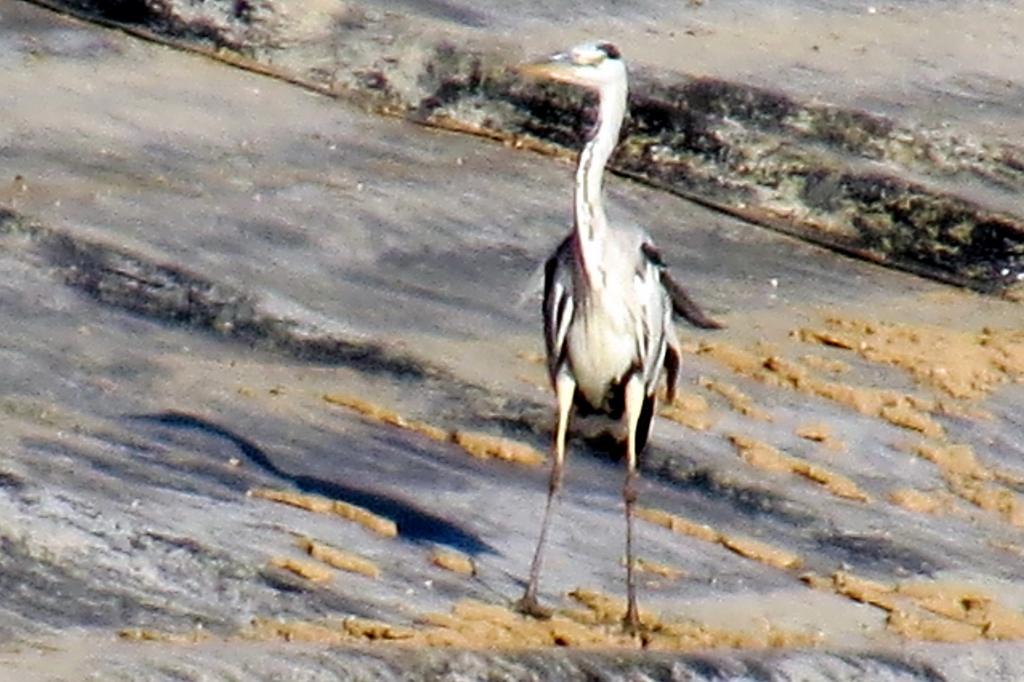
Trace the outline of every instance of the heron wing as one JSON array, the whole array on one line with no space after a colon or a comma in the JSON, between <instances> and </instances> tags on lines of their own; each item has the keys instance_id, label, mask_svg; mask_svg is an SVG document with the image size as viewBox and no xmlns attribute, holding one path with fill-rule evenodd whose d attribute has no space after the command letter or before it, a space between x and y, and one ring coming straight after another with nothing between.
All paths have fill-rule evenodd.
<instances>
[{"instance_id":1,"label":"heron wing","mask_svg":"<svg viewBox=\"0 0 1024 682\"><path fill-rule=\"evenodd\" d=\"M668 336L671 326L671 303L661 280L663 264L657 256L657 252L651 244L645 241L641 247L641 255L636 272L639 307L638 332L638 358L648 396L655 392L667 352Z\"/></svg>"},{"instance_id":2,"label":"heron wing","mask_svg":"<svg viewBox=\"0 0 1024 682\"><path fill-rule=\"evenodd\" d=\"M645 241L642 245L635 275L638 306L634 323L637 333L638 371L642 373L646 394L637 424L636 437L636 448L643 451L652 429L657 387L663 370L668 370L669 392L673 395L678 366L674 332L672 328L672 308L670 299L661 282L662 263L651 245Z\"/></svg>"},{"instance_id":3,"label":"heron wing","mask_svg":"<svg viewBox=\"0 0 1024 682\"><path fill-rule=\"evenodd\" d=\"M565 343L568 330L574 312L572 271L571 266L572 248L571 235L564 239L545 263L543 312L548 371L553 381L565 359Z\"/></svg>"},{"instance_id":4,"label":"heron wing","mask_svg":"<svg viewBox=\"0 0 1024 682\"><path fill-rule=\"evenodd\" d=\"M674 312L696 327L707 329L719 329L725 326L721 323L708 316L703 310L690 296L683 286L673 278L656 247L651 242L645 242L641 248L647 259L657 267L659 271L662 285L670 298Z\"/></svg>"},{"instance_id":5,"label":"heron wing","mask_svg":"<svg viewBox=\"0 0 1024 682\"><path fill-rule=\"evenodd\" d=\"M672 279L662 258L656 247L649 241L644 240L641 247L645 265L650 277L657 280L657 295L662 297L662 304L658 309L663 317L660 321L657 355L653 358L659 361L654 365L659 373L662 367L666 372L667 401L671 403L674 399L682 359L679 344L672 321L673 310L699 326L714 328L721 326L716 322L706 317L699 307L694 304L683 289ZM687 312L680 312L682 301L687 304L682 308ZM654 386L649 386L649 390L653 390Z\"/></svg>"}]
</instances>

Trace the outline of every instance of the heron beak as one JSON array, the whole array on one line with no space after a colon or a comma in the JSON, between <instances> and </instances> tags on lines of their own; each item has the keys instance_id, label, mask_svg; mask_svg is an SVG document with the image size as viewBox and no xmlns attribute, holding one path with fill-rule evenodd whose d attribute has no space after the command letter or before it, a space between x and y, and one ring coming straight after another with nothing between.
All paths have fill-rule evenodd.
<instances>
[{"instance_id":1,"label":"heron beak","mask_svg":"<svg viewBox=\"0 0 1024 682\"><path fill-rule=\"evenodd\" d=\"M553 80L568 83L582 85L587 84L579 76L578 69L568 60L568 56L564 54L557 54L542 61L523 64L518 66L515 70L521 75L528 78L544 80Z\"/></svg>"}]
</instances>

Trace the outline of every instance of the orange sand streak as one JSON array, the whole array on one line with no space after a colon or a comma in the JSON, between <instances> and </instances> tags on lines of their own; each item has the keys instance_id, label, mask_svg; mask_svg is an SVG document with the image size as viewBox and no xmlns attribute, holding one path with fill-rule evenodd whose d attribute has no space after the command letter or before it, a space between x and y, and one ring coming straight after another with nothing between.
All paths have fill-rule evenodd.
<instances>
[{"instance_id":1,"label":"orange sand streak","mask_svg":"<svg viewBox=\"0 0 1024 682\"><path fill-rule=\"evenodd\" d=\"M792 569L802 565L802 559L797 555L754 539L737 536L730 536L719 532L706 525L693 522L676 515L652 508L638 507L635 511L637 517L649 522L669 529L678 533L688 535L707 542L716 543L744 557L781 569Z\"/></svg>"},{"instance_id":2,"label":"orange sand streak","mask_svg":"<svg viewBox=\"0 0 1024 682\"><path fill-rule=\"evenodd\" d=\"M851 350L872 362L898 367L908 372L921 384L930 386L956 399L977 399L989 394L1004 382L1024 378L1024 331L983 329L979 332L967 332L931 325L916 326L842 318L834 316L825 320L825 329L800 329L795 333L801 340Z\"/></svg>"},{"instance_id":3,"label":"orange sand streak","mask_svg":"<svg viewBox=\"0 0 1024 682\"><path fill-rule=\"evenodd\" d=\"M833 495L862 502L869 502L870 498L850 479L813 463L788 455L769 445L748 437L734 434L729 437L742 458L751 465L764 470L796 474L822 486Z\"/></svg>"},{"instance_id":4,"label":"orange sand streak","mask_svg":"<svg viewBox=\"0 0 1024 682\"><path fill-rule=\"evenodd\" d=\"M469 576L475 575L476 568L471 558L459 553L435 549L431 554L431 562L436 566L445 570L459 574Z\"/></svg>"},{"instance_id":5,"label":"orange sand streak","mask_svg":"<svg viewBox=\"0 0 1024 682\"><path fill-rule=\"evenodd\" d=\"M756 353L721 343L702 343L698 352L719 362L738 374L752 378L769 385L782 387L837 402L866 415L879 417L899 426L912 429L932 437L941 437L945 434L942 426L927 413L941 409L938 403L907 394L889 390L854 386L815 377L807 367L770 353Z\"/></svg>"},{"instance_id":6,"label":"orange sand streak","mask_svg":"<svg viewBox=\"0 0 1024 682\"><path fill-rule=\"evenodd\" d=\"M708 390L716 393L726 399L732 409L741 414L761 421L773 421L772 416L765 410L755 405L749 396L736 387L728 383L703 377L699 379L700 385Z\"/></svg>"},{"instance_id":7,"label":"orange sand streak","mask_svg":"<svg viewBox=\"0 0 1024 682\"><path fill-rule=\"evenodd\" d=\"M269 562L273 566L288 571L305 579L315 582L325 582L331 580L333 576L332 572L326 568L318 564L287 557L275 557Z\"/></svg>"},{"instance_id":8,"label":"orange sand streak","mask_svg":"<svg viewBox=\"0 0 1024 682\"><path fill-rule=\"evenodd\" d=\"M995 602L991 595L975 587L946 582L912 581L890 585L862 578L839 570L830 580L811 574L801 577L805 582L818 589L828 589L854 600L876 606L888 612L887 627L892 631L908 639L945 642L966 642L984 639L1024 639L1024 613L1007 608Z\"/></svg>"},{"instance_id":9,"label":"orange sand streak","mask_svg":"<svg viewBox=\"0 0 1024 682\"><path fill-rule=\"evenodd\" d=\"M260 488L248 491L250 496L289 505L317 513L328 514L334 514L359 524L380 535L387 537L393 537L397 535L397 527L394 521L374 514L360 507L343 502L314 495L309 495L287 491Z\"/></svg>"},{"instance_id":10,"label":"orange sand streak","mask_svg":"<svg viewBox=\"0 0 1024 682\"><path fill-rule=\"evenodd\" d=\"M322 397L326 402L353 410L367 418L372 420L418 433L438 442L452 442L458 445L468 454L481 459L496 459L533 466L541 464L545 459L545 455L529 445L510 439L479 432L465 431L451 431L420 421L409 419L395 412L360 398L338 394L327 394Z\"/></svg>"},{"instance_id":11,"label":"orange sand streak","mask_svg":"<svg viewBox=\"0 0 1024 682\"><path fill-rule=\"evenodd\" d=\"M380 573L379 567L371 561L354 553L348 552L317 541L312 539L303 537L298 539L298 545L312 558L344 571L361 574L373 578L378 578Z\"/></svg>"}]
</instances>

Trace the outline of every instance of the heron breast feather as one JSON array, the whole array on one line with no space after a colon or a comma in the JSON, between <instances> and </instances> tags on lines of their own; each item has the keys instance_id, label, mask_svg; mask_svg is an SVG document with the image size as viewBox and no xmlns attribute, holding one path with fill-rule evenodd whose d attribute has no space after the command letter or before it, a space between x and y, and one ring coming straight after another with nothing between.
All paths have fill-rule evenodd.
<instances>
[{"instance_id":1,"label":"heron breast feather","mask_svg":"<svg viewBox=\"0 0 1024 682\"><path fill-rule=\"evenodd\" d=\"M592 406L599 409L606 401L610 388L619 381L638 361L637 340L626 322L599 313L588 316L585 323L574 326L570 331L568 341L568 358L579 390Z\"/></svg>"}]
</instances>

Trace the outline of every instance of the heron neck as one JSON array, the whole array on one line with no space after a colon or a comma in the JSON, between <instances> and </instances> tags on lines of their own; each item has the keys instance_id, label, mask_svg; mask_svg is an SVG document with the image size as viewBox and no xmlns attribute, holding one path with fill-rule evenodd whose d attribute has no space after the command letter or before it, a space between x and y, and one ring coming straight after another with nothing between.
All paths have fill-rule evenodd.
<instances>
[{"instance_id":1,"label":"heron neck","mask_svg":"<svg viewBox=\"0 0 1024 682\"><path fill-rule=\"evenodd\" d=\"M626 109L626 83L624 77L622 81L605 86L599 93L598 119L580 155L576 174L574 198L575 210L575 225L585 268L589 273L599 258L599 250L604 241L608 226L603 204L602 190L605 167L618 141L621 125Z\"/></svg>"}]
</instances>

